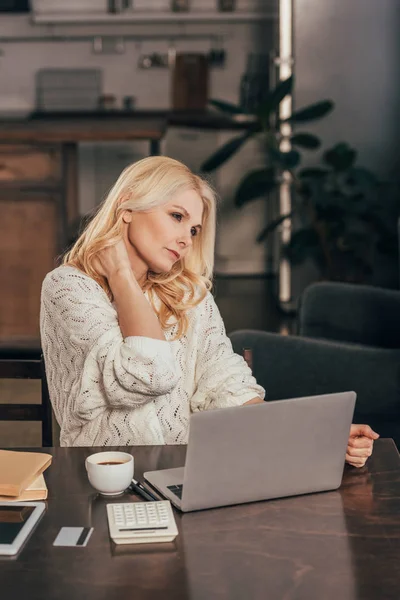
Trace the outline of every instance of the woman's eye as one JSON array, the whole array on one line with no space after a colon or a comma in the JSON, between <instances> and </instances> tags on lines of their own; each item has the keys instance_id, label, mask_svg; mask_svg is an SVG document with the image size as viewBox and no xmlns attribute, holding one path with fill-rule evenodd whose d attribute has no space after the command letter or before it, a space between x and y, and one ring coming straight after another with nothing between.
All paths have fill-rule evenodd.
<instances>
[{"instance_id":1,"label":"woman's eye","mask_svg":"<svg viewBox=\"0 0 400 600\"><path fill-rule=\"evenodd\" d=\"M181 222L183 218L183 215L179 213L171 213L171 216L179 222ZM190 231L191 231L191 236L194 237L198 235L198 230L196 227L192 227Z\"/></svg>"}]
</instances>

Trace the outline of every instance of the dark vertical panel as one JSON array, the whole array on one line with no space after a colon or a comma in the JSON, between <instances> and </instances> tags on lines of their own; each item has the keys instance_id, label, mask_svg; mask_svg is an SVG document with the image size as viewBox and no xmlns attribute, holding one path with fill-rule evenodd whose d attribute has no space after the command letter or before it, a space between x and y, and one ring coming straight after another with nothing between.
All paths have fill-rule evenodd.
<instances>
[{"instance_id":1,"label":"dark vertical panel","mask_svg":"<svg viewBox=\"0 0 400 600\"><path fill-rule=\"evenodd\" d=\"M398 149L400 134L399 108L400 104L400 1L394 0L294 0L294 44L296 80L295 99L296 107L326 97L333 99L337 105L335 111L330 117L311 127L320 134L327 145L346 140L360 151L360 162L386 176L393 176L397 174L399 163Z\"/></svg>"},{"instance_id":2,"label":"dark vertical panel","mask_svg":"<svg viewBox=\"0 0 400 600\"><path fill-rule=\"evenodd\" d=\"M359 155L358 164L370 168L382 177L392 180L399 180L400 155L399 151L400 129L399 109L400 105L400 1L393 0L293 0L294 11L293 34L294 39L295 77L294 104L295 109L326 98L332 99L336 106L332 114L318 122L298 127L298 131L311 131L321 137L324 149L342 141L347 142L357 149ZM372 284L390 287L397 287L398 269L396 261L384 258L376 266ZM292 274L292 296L297 299L307 284L318 275L311 264L294 267ZM306 165L318 163L321 154L310 152L304 155Z\"/></svg>"}]
</instances>

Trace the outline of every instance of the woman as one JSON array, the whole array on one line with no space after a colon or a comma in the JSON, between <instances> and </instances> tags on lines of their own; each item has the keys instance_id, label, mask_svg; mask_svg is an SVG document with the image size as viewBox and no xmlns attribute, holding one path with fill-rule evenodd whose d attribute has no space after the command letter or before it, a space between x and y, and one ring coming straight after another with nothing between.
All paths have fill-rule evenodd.
<instances>
[{"instance_id":1,"label":"woman","mask_svg":"<svg viewBox=\"0 0 400 600\"><path fill-rule=\"evenodd\" d=\"M47 275L42 288L41 323L42 343L51 398L57 420L61 427L61 446L167 444L187 443L190 412L262 402L265 392L256 382L242 357L234 354L218 310L210 292L213 264L216 204L214 194L209 185L180 162L164 157L152 157L137 162L124 170L97 213L65 258L62 265ZM372 451L372 444L377 435L366 426L353 426L346 459L356 466L362 466Z\"/></svg>"}]
</instances>

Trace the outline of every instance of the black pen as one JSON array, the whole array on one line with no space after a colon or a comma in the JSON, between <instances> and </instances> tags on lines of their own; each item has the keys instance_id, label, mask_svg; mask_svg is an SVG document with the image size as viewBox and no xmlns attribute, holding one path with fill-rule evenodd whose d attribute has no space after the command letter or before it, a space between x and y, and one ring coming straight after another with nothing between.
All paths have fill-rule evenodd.
<instances>
[{"instance_id":1,"label":"black pen","mask_svg":"<svg viewBox=\"0 0 400 600\"><path fill-rule=\"evenodd\" d=\"M132 479L132 481L129 487L130 490L139 495L145 499L149 501L157 501L159 500L151 491L146 488L139 482L134 479Z\"/></svg>"}]
</instances>

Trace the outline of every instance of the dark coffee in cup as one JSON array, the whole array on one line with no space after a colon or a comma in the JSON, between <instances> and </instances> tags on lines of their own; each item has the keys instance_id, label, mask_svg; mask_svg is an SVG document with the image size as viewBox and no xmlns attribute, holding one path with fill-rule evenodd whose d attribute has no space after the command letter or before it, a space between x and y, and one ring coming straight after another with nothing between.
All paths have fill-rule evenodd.
<instances>
[{"instance_id":1,"label":"dark coffee in cup","mask_svg":"<svg viewBox=\"0 0 400 600\"><path fill-rule=\"evenodd\" d=\"M85 465L88 475L89 481L94 489L106 496L110 496L123 493L128 487L132 480L134 472L134 457L126 452L112 451L104 451L88 456L85 461Z\"/></svg>"}]
</instances>

